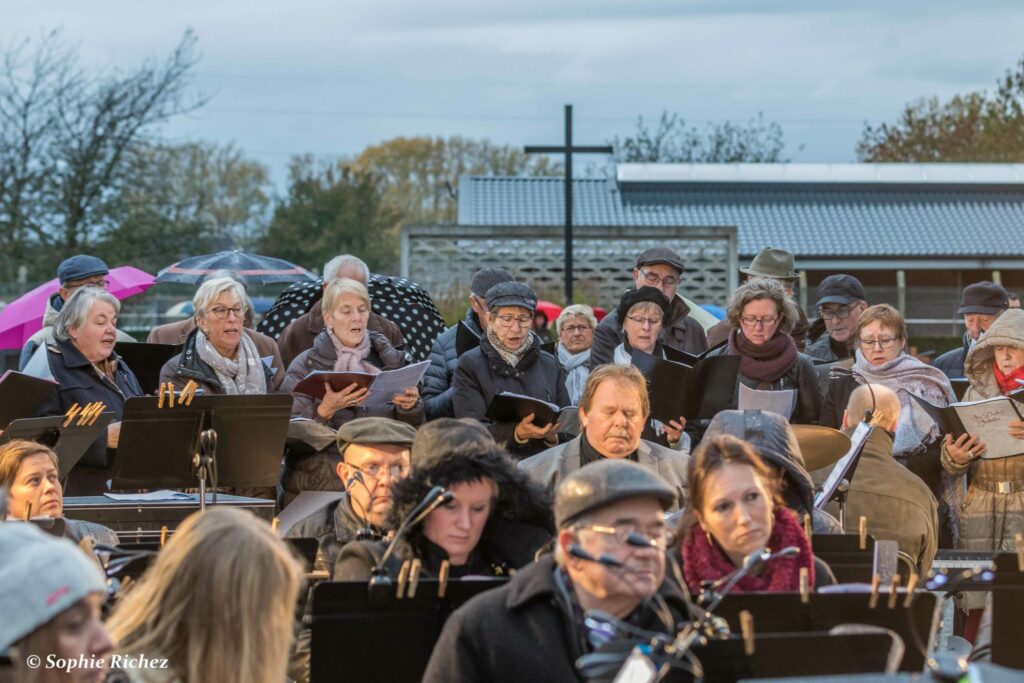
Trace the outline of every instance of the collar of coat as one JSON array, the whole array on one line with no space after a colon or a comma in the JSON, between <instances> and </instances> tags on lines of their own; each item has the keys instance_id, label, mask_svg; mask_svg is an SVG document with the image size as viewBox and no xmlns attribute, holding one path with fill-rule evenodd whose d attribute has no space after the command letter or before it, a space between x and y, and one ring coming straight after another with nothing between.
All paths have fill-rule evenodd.
<instances>
[{"instance_id":1,"label":"collar of coat","mask_svg":"<svg viewBox=\"0 0 1024 683\"><path fill-rule=\"evenodd\" d=\"M91 366L93 365L70 340L61 340L55 338L53 345L48 345L48 349L62 356L62 361L67 368L77 368ZM114 361L118 361L115 366L115 373L121 370L120 357L112 350L110 360Z\"/></svg>"},{"instance_id":2,"label":"collar of coat","mask_svg":"<svg viewBox=\"0 0 1024 683\"><path fill-rule=\"evenodd\" d=\"M380 369L387 370L402 367L405 363L405 354L392 346L385 335L379 332L367 330L370 339L371 349L371 356L375 352L380 361ZM324 327L317 335L310 353L321 363L327 365L333 365L337 358L337 353L326 329Z\"/></svg>"}]
</instances>

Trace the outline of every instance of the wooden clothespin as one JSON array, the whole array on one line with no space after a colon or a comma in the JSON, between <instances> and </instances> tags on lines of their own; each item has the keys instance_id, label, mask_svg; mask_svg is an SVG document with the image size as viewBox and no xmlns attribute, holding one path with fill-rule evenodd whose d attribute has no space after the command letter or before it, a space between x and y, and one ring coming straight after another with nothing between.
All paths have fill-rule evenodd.
<instances>
[{"instance_id":1,"label":"wooden clothespin","mask_svg":"<svg viewBox=\"0 0 1024 683\"><path fill-rule=\"evenodd\" d=\"M918 573L911 573L906 589L907 593L904 603L904 607L908 608L911 606L918 581Z\"/></svg>"},{"instance_id":2,"label":"wooden clothespin","mask_svg":"<svg viewBox=\"0 0 1024 683\"><path fill-rule=\"evenodd\" d=\"M804 605L809 603L810 586L809 577L809 571L807 567L800 567L799 586L801 601Z\"/></svg>"},{"instance_id":3,"label":"wooden clothespin","mask_svg":"<svg viewBox=\"0 0 1024 683\"><path fill-rule=\"evenodd\" d=\"M106 407L105 403L99 402L98 407L88 424L90 425L94 424L97 420L102 414Z\"/></svg>"},{"instance_id":4,"label":"wooden clothespin","mask_svg":"<svg viewBox=\"0 0 1024 683\"><path fill-rule=\"evenodd\" d=\"M69 409L66 414L66 418L62 426L64 427L68 427L72 421L78 414L81 410L79 405L76 401Z\"/></svg>"},{"instance_id":5,"label":"wooden clothespin","mask_svg":"<svg viewBox=\"0 0 1024 683\"><path fill-rule=\"evenodd\" d=\"M898 591L901 581L899 574L893 574L891 579L889 588L890 592L888 599L887 607L891 610L895 608L898 596Z\"/></svg>"},{"instance_id":6,"label":"wooden clothespin","mask_svg":"<svg viewBox=\"0 0 1024 683\"><path fill-rule=\"evenodd\" d=\"M186 407L190 405L195 395L198 385L194 380L189 380L183 389L179 397L179 404L183 403Z\"/></svg>"},{"instance_id":7,"label":"wooden clothespin","mask_svg":"<svg viewBox=\"0 0 1024 683\"><path fill-rule=\"evenodd\" d=\"M175 396L174 387L172 382L167 382L168 406L170 408L174 408L175 402Z\"/></svg>"},{"instance_id":8,"label":"wooden clothespin","mask_svg":"<svg viewBox=\"0 0 1024 683\"><path fill-rule=\"evenodd\" d=\"M410 569L410 560L405 560L401 566L398 577L396 593L396 598L400 599L404 598L406 585Z\"/></svg>"},{"instance_id":9,"label":"wooden clothespin","mask_svg":"<svg viewBox=\"0 0 1024 683\"><path fill-rule=\"evenodd\" d=\"M810 513L805 513L803 518L803 522L805 535L810 543L813 533L813 526L812 517Z\"/></svg>"},{"instance_id":10,"label":"wooden clothespin","mask_svg":"<svg viewBox=\"0 0 1024 683\"><path fill-rule=\"evenodd\" d=\"M157 408L162 410L165 396L165 391L166 383L160 383L158 391L158 399Z\"/></svg>"},{"instance_id":11,"label":"wooden clothespin","mask_svg":"<svg viewBox=\"0 0 1024 683\"><path fill-rule=\"evenodd\" d=\"M23 521L27 522L31 518L32 504L31 502L27 502L23 516Z\"/></svg>"},{"instance_id":12,"label":"wooden clothespin","mask_svg":"<svg viewBox=\"0 0 1024 683\"><path fill-rule=\"evenodd\" d=\"M741 630L744 643L744 654L747 656L753 656L755 653L755 644L754 621L753 615L748 610L742 610L739 615Z\"/></svg>"},{"instance_id":13,"label":"wooden clothespin","mask_svg":"<svg viewBox=\"0 0 1024 683\"><path fill-rule=\"evenodd\" d=\"M442 560L439 570L438 585L438 598L445 598L450 567L449 560Z\"/></svg>"},{"instance_id":14,"label":"wooden clothespin","mask_svg":"<svg viewBox=\"0 0 1024 683\"><path fill-rule=\"evenodd\" d=\"M163 525L161 529L160 542L160 547L162 548L165 546L168 534L168 527Z\"/></svg>"},{"instance_id":15,"label":"wooden clothespin","mask_svg":"<svg viewBox=\"0 0 1024 683\"><path fill-rule=\"evenodd\" d=\"M276 534L278 530L280 523L279 517L275 516L271 522L272 531Z\"/></svg>"},{"instance_id":16,"label":"wooden clothespin","mask_svg":"<svg viewBox=\"0 0 1024 683\"><path fill-rule=\"evenodd\" d=\"M415 597L422 565L421 560L417 558L412 561L409 574L409 580L407 592L407 596L410 600Z\"/></svg>"},{"instance_id":17,"label":"wooden clothespin","mask_svg":"<svg viewBox=\"0 0 1024 683\"><path fill-rule=\"evenodd\" d=\"M1024 572L1024 533L1019 532L1015 534L1015 546L1017 557L1018 571Z\"/></svg>"},{"instance_id":18,"label":"wooden clothespin","mask_svg":"<svg viewBox=\"0 0 1024 683\"><path fill-rule=\"evenodd\" d=\"M867 516L860 516L859 521L859 550L867 550Z\"/></svg>"},{"instance_id":19,"label":"wooden clothespin","mask_svg":"<svg viewBox=\"0 0 1024 683\"><path fill-rule=\"evenodd\" d=\"M874 574L871 584L871 590L869 600L869 609L875 609L878 601L881 578L881 574Z\"/></svg>"}]
</instances>

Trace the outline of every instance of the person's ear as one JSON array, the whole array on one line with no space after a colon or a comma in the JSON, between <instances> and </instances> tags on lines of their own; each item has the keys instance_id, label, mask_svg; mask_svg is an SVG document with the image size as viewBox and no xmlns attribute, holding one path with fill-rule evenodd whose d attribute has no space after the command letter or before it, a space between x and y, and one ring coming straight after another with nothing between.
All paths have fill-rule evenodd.
<instances>
[{"instance_id":1,"label":"person's ear","mask_svg":"<svg viewBox=\"0 0 1024 683\"><path fill-rule=\"evenodd\" d=\"M578 568L579 564L582 560L571 555L569 551L569 547L575 544L579 544L579 539L576 533L570 529L563 529L558 532L557 543L564 557L565 566L569 567Z\"/></svg>"},{"instance_id":2,"label":"person's ear","mask_svg":"<svg viewBox=\"0 0 1024 683\"><path fill-rule=\"evenodd\" d=\"M848 410L844 409L842 421L842 430L846 430L850 429L849 415Z\"/></svg>"},{"instance_id":3,"label":"person's ear","mask_svg":"<svg viewBox=\"0 0 1024 683\"><path fill-rule=\"evenodd\" d=\"M342 482L346 491L348 488L347 482L350 475L350 471L351 467L343 461L336 466L336 471L337 475Z\"/></svg>"},{"instance_id":4,"label":"person's ear","mask_svg":"<svg viewBox=\"0 0 1024 683\"><path fill-rule=\"evenodd\" d=\"M577 418L581 429L585 429L587 425L588 421L587 416L587 411L581 406L578 407Z\"/></svg>"}]
</instances>

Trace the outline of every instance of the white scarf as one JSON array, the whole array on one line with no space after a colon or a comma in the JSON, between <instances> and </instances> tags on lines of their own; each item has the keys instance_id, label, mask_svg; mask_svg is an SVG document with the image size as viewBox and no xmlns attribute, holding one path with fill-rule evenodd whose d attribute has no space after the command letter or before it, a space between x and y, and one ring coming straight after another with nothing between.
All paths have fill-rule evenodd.
<instances>
[{"instance_id":1,"label":"white scarf","mask_svg":"<svg viewBox=\"0 0 1024 683\"><path fill-rule=\"evenodd\" d=\"M197 330L196 349L200 359L213 369L226 394L235 395L254 395L267 393L266 378L263 367L263 363L253 342L243 331L235 360L223 357L216 349L202 330Z\"/></svg>"},{"instance_id":2,"label":"white scarf","mask_svg":"<svg viewBox=\"0 0 1024 683\"><path fill-rule=\"evenodd\" d=\"M588 365L591 351L589 348L576 354L570 353L563 344L559 344L557 348L558 359L566 372L566 387L572 405L577 406L581 397L589 372Z\"/></svg>"}]
</instances>

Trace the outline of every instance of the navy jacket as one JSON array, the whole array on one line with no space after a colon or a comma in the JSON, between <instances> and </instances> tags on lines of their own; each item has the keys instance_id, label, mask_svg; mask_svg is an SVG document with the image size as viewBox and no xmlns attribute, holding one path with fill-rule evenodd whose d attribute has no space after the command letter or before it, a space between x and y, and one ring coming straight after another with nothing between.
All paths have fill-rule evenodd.
<instances>
[{"instance_id":1,"label":"navy jacket","mask_svg":"<svg viewBox=\"0 0 1024 683\"><path fill-rule=\"evenodd\" d=\"M427 421L442 417L454 417L453 397L454 393L453 377L459 361L456 348L457 324L445 329L433 343L430 353L430 364L424 376L423 400L424 400ZM479 336L483 334L476 316L471 307L467 312L463 323Z\"/></svg>"}]
</instances>

